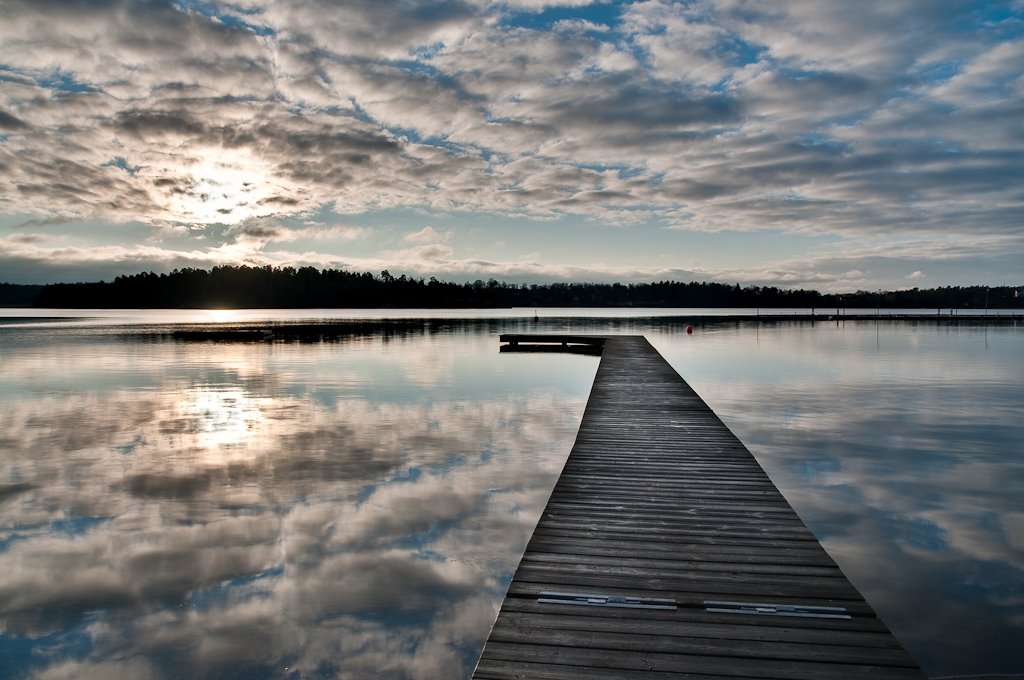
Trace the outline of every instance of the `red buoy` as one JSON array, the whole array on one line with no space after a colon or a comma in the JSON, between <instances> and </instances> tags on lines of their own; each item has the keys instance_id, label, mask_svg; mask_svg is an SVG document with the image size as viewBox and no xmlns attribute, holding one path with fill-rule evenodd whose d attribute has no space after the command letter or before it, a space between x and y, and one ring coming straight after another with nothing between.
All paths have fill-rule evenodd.
<instances>
[{"instance_id":1,"label":"red buoy","mask_svg":"<svg viewBox=\"0 0 1024 680\"><path fill-rule=\"evenodd\" d=\"M688 334L692 334L693 333L693 329L692 325L688 325L686 329L686 333Z\"/></svg>"}]
</instances>

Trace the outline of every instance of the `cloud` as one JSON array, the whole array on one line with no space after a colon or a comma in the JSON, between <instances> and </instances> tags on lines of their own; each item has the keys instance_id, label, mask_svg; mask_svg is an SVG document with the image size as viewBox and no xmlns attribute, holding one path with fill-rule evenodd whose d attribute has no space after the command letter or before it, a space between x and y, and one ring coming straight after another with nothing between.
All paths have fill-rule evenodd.
<instances>
[{"instance_id":1,"label":"cloud","mask_svg":"<svg viewBox=\"0 0 1024 680\"><path fill-rule=\"evenodd\" d=\"M277 221L269 219L255 219L228 228L225 233L237 243L243 243L260 246L269 242L285 241L293 238L293 232L281 226Z\"/></svg>"},{"instance_id":2,"label":"cloud","mask_svg":"<svg viewBox=\"0 0 1024 680\"><path fill-rule=\"evenodd\" d=\"M408 234L403 237L403 241L422 244L449 241L453 235L450 230L444 231L440 231L431 226L426 226L417 232Z\"/></svg>"},{"instance_id":3,"label":"cloud","mask_svg":"<svg viewBox=\"0 0 1024 680\"><path fill-rule=\"evenodd\" d=\"M0 129L11 130L19 130L27 128L28 124L16 117L0 109Z\"/></svg>"},{"instance_id":4,"label":"cloud","mask_svg":"<svg viewBox=\"0 0 1024 680\"><path fill-rule=\"evenodd\" d=\"M406 249L386 252L385 256L388 260L405 268L421 271L428 271L440 264L450 265L450 261L454 255L454 250L451 246L441 243L427 243Z\"/></svg>"},{"instance_id":5,"label":"cloud","mask_svg":"<svg viewBox=\"0 0 1024 680\"><path fill-rule=\"evenodd\" d=\"M367 227L345 224L321 225L315 224L299 230L294 230L293 234L298 238L312 238L316 240L337 241L353 241L368 238L374 231Z\"/></svg>"},{"instance_id":6,"label":"cloud","mask_svg":"<svg viewBox=\"0 0 1024 680\"><path fill-rule=\"evenodd\" d=\"M367 238L372 233L371 229L354 225L340 224L327 225L316 223L309 223L298 226L286 226L276 219L270 218L258 218L247 220L238 224L229 226L223 230L223 242L227 244L239 244L252 248L254 254L258 254L265 245L272 243L283 243L306 239L317 241L349 242ZM206 230L208 238L216 239L216 230ZM272 253L267 253L267 257L272 257Z\"/></svg>"},{"instance_id":7,"label":"cloud","mask_svg":"<svg viewBox=\"0 0 1024 680\"><path fill-rule=\"evenodd\" d=\"M1023 216L1021 102L1019 7L1000 17L955 0L922 0L863 8L805 2L718 0L617 4L555 3L404 2L400 11L371 2L347 3L343 12L324 0L232 3L139 4L110 1L90 4L10 2L0 9L5 50L0 101L0 211L25 218L148 223L157 233L183 226L220 231L259 220L349 222L372 211L417 210L436 225L450 211L627 226L657 225L710 234L769 230L843 240L889 232L926 240L949 234L1015 234ZM283 230L262 240L247 236L248 257L276 258L271 251L290 236ZM409 255L438 262L458 259L437 251ZM307 231L300 237L329 242L326 231ZM559 6L555 19L542 10Z\"/></svg>"}]
</instances>

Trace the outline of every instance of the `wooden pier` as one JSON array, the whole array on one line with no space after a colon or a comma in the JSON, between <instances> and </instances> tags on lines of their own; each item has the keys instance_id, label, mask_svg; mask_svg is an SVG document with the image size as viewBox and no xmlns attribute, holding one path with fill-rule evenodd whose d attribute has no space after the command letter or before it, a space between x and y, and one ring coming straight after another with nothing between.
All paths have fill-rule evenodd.
<instances>
[{"instance_id":1,"label":"wooden pier","mask_svg":"<svg viewBox=\"0 0 1024 680\"><path fill-rule=\"evenodd\" d=\"M504 351L524 351L547 345L602 350L601 360L576 442L515 574L474 673L476 680L591 678L725 680L729 678L820 679L926 677L812 535L750 453L658 352L641 335L612 337L503 335Z\"/></svg>"}]
</instances>

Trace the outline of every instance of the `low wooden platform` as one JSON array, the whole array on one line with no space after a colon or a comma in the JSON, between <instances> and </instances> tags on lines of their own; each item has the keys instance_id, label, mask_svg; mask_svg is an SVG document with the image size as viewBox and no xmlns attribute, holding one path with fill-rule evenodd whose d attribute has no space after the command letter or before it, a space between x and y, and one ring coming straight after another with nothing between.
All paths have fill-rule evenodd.
<instances>
[{"instance_id":1,"label":"low wooden platform","mask_svg":"<svg viewBox=\"0 0 1024 680\"><path fill-rule=\"evenodd\" d=\"M808 530L747 449L642 336L611 336L602 342L602 358L577 439L513 579L473 676L479 680L522 678L726 679L731 678L923 678L921 671ZM519 335L501 337L518 348L562 340Z\"/></svg>"}]
</instances>

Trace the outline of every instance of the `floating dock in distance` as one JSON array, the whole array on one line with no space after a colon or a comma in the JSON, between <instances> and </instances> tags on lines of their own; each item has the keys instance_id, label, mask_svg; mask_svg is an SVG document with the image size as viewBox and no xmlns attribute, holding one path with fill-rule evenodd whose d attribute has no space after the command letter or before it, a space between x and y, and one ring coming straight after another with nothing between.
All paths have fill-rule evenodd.
<instances>
[{"instance_id":1,"label":"floating dock in distance","mask_svg":"<svg viewBox=\"0 0 1024 680\"><path fill-rule=\"evenodd\" d=\"M499 336L501 344L499 348L499 352L548 352L581 354L601 356L605 342L605 336L574 335L516 334L503 334Z\"/></svg>"},{"instance_id":2,"label":"floating dock in distance","mask_svg":"<svg viewBox=\"0 0 1024 680\"><path fill-rule=\"evenodd\" d=\"M742 678L841 680L849 678L925 678L924 674L809 531L743 444L642 336L567 336L501 335L507 351L528 351L532 345L562 349L577 346L603 349L602 358L574 446L516 572L473 675L476 680L537 679L657 679L724 680Z\"/></svg>"}]
</instances>

